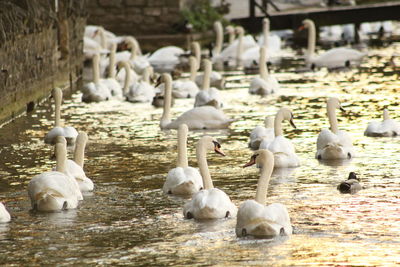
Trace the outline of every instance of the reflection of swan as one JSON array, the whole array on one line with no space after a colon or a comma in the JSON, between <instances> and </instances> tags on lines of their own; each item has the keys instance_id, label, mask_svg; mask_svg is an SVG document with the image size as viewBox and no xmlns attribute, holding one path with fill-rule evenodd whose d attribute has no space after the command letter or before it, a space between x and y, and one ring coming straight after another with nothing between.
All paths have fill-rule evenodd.
<instances>
[{"instance_id":1,"label":"reflection of swan","mask_svg":"<svg viewBox=\"0 0 400 267\"><path fill-rule=\"evenodd\" d=\"M74 160L67 160L67 171L71 176L75 178L78 183L81 192L91 191L94 189L94 185L91 179L87 177L83 169L85 148L88 138L87 134L84 132L80 132L77 138L75 147L74 156Z\"/></svg>"},{"instance_id":2,"label":"reflection of swan","mask_svg":"<svg viewBox=\"0 0 400 267\"><path fill-rule=\"evenodd\" d=\"M289 120L290 124L295 128L293 121L293 115L290 109L286 108L281 108L277 113L275 117L274 124L274 131L275 137L268 145L268 147L264 147L262 142L260 145L260 149L264 149L266 148L271 151L274 155L274 163L275 167L296 167L300 165L300 163L295 151L293 144L287 138L283 137L282 126L282 120Z\"/></svg>"},{"instance_id":3,"label":"reflection of swan","mask_svg":"<svg viewBox=\"0 0 400 267\"><path fill-rule=\"evenodd\" d=\"M360 52L354 49L342 47L338 48L334 48L327 51L319 56L315 56L315 50L316 34L315 25L312 20L307 19L303 21L303 27L308 29L308 46L306 58L307 63L311 65L311 66L320 67L334 68L350 66L352 63L359 64L365 55L365 53Z\"/></svg>"},{"instance_id":4,"label":"reflection of swan","mask_svg":"<svg viewBox=\"0 0 400 267\"><path fill-rule=\"evenodd\" d=\"M197 169L188 166L187 151L187 140L188 128L186 124L180 124L178 131L178 156L177 167L172 169L169 171L165 182L163 188L164 193L174 194L179 195L191 195L197 192L203 188L203 183L202 178L200 174Z\"/></svg>"},{"instance_id":5,"label":"reflection of swan","mask_svg":"<svg viewBox=\"0 0 400 267\"><path fill-rule=\"evenodd\" d=\"M66 166L67 154L65 145L61 143L56 143L56 152L57 162L56 171L47 172L34 176L28 185L28 192L33 209L41 211L56 211L64 209L75 209L78 205L78 196L74 184L75 180L65 174L66 170Z\"/></svg>"},{"instance_id":6,"label":"reflection of swan","mask_svg":"<svg viewBox=\"0 0 400 267\"><path fill-rule=\"evenodd\" d=\"M219 90L217 88L213 87L210 88L210 75L212 71L212 64L210 60L206 59L203 60L204 68L204 76L203 83L202 87L195 97L195 101L194 106L197 107L208 105L209 105L213 106L217 108L221 108L223 104L222 103L222 98L221 98Z\"/></svg>"},{"instance_id":7,"label":"reflection of swan","mask_svg":"<svg viewBox=\"0 0 400 267\"><path fill-rule=\"evenodd\" d=\"M251 94L266 95L274 93L276 93L279 88L279 84L276 78L270 74L268 72L266 62L266 48L264 47L260 47L260 53L259 68L260 76L252 79L249 89L249 93Z\"/></svg>"},{"instance_id":8,"label":"reflection of swan","mask_svg":"<svg viewBox=\"0 0 400 267\"><path fill-rule=\"evenodd\" d=\"M264 121L264 126L256 126L252 131L250 135L249 147L253 149L259 149L261 143L264 142L264 146L268 148L268 144L275 138L273 125L274 123L274 118L271 116L267 116Z\"/></svg>"},{"instance_id":9,"label":"reflection of swan","mask_svg":"<svg viewBox=\"0 0 400 267\"><path fill-rule=\"evenodd\" d=\"M10 221L11 219L11 217L9 213L5 207L3 203L0 202L0 223L6 223Z\"/></svg>"},{"instance_id":10,"label":"reflection of swan","mask_svg":"<svg viewBox=\"0 0 400 267\"><path fill-rule=\"evenodd\" d=\"M112 97L110 91L105 84L103 79L100 79L99 60L99 55L95 54L92 60L93 72L93 82L88 82L90 83L85 84L81 90L83 94L82 97L82 101L87 102L98 102L108 100Z\"/></svg>"},{"instance_id":11,"label":"reflection of swan","mask_svg":"<svg viewBox=\"0 0 400 267\"><path fill-rule=\"evenodd\" d=\"M369 123L364 133L364 135L368 136L377 137L389 137L396 136L400 135L400 124L392 119L389 118L389 114L387 109L385 109L383 113L383 121L379 122L374 121Z\"/></svg>"},{"instance_id":12,"label":"reflection of swan","mask_svg":"<svg viewBox=\"0 0 400 267\"><path fill-rule=\"evenodd\" d=\"M60 88L55 88L52 93L53 97L55 101L55 127L50 131L46 134L44 142L50 144L55 144L57 135L58 136L64 136L67 141L68 144L70 145L74 143L78 133L73 127L69 126L65 127L61 127L60 117L61 109L62 96L62 92Z\"/></svg>"},{"instance_id":13,"label":"reflection of swan","mask_svg":"<svg viewBox=\"0 0 400 267\"><path fill-rule=\"evenodd\" d=\"M177 129L179 125L183 123L187 124L188 128L192 130L195 129L218 129L227 128L234 121L227 117L222 111L211 106L196 107L185 112L181 115L175 120L171 122L170 113L171 103L172 79L170 75L166 73L164 73L161 78L165 85L164 104L164 108L161 120L160 121L160 127L163 129Z\"/></svg>"},{"instance_id":14,"label":"reflection of swan","mask_svg":"<svg viewBox=\"0 0 400 267\"><path fill-rule=\"evenodd\" d=\"M317 149L316 158L325 160L340 159L348 159L354 157L353 145L350 137L347 132L338 129L338 124L335 111L338 107L343 110L338 99L332 97L327 100L327 113L330 125L330 129L323 129L318 136L317 141Z\"/></svg>"},{"instance_id":15,"label":"reflection of swan","mask_svg":"<svg viewBox=\"0 0 400 267\"><path fill-rule=\"evenodd\" d=\"M266 199L267 191L270 179L274 166L274 156L269 150L258 150L252 157L250 162L245 165L245 167L255 164L260 168L260 172L261 174L258 183L255 200L248 200L240 205L237 216L236 233L238 237L249 235L257 237L269 237L281 235L288 235L292 234L292 228L288 212L285 206L279 203L274 203L266 206Z\"/></svg>"},{"instance_id":16,"label":"reflection of swan","mask_svg":"<svg viewBox=\"0 0 400 267\"><path fill-rule=\"evenodd\" d=\"M212 180L209 171L206 157L207 151L211 150L222 155L224 155L220 149L220 144L213 138L209 136L203 136L198 142L196 148L196 155L201 174L203 179L204 189L196 193L190 201L185 204L183 211L185 218L189 219L193 218L200 219L213 219L229 217L235 217L237 212L237 208L231 201L228 195L219 189L214 188Z\"/></svg>"}]
</instances>

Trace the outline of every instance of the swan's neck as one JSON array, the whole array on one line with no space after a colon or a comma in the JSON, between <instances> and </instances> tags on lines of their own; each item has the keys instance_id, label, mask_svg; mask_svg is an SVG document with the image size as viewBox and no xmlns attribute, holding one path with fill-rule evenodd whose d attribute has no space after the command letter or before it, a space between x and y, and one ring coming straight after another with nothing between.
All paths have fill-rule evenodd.
<instances>
[{"instance_id":1,"label":"swan's neck","mask_svg":"<svg viewBox=\"0 0 400 267\"><path fill-rule=\"evenodd\" d=\"M169 77L165 79L164 90L164 104L162 117L160 123L161 128L165 128L171 121L170 114L171 103L172 85L172 81L170 76L167 76Z\"/></svg>"},{"instance_id":2,"label":"swan's neck","mask_svg":"<svg viewBox=\"0 0 400 267\"><path fill-rule=\"evenodd\" d=\"M197 68L198 64L195 58L194 57L190 57L190 80L194 82L197 74Z\"/></svg>"},{"instance_id":3,"label":"swan's neck","mask_svg":"<svg viewBox=\"0 0 400 267\"><path fill-rule=\"evenodd\" d=\"M223 30L222 26L220 22L216 22L214 26L215 31L216 35L216 43L214 49L214 56L218 55L221 53L223 41Z\"/></svg>"},{"instance_id":4,"label":"swan's neck","mask_svg":"<svg viewBox=\"0 0 400 267\"><path fill-rule=\"evenodd\" d=\"M178 158L177 167L187 168L188 167L187 148L187 127L180 127L178 133Z\"/></svg>"},{"instance_id":5,"label":"swan's neck","mask_svg":"<svg viewBox=\"0 0 400 267\"><path fill-rule=\"evenodd\" d=\"M315 25L314 23L310 23L308 29L308 39L307 56L307 60L311 60L314 56L315 51L316 39L316 32Z\"/></svg>"},{"instance_id":6,"label":"swan's neck","mask_svg":"<svg viewBox=\"0 0 400 267\"><path fill-rule=\"evenodd\" d=\"M197 69L201 68L200 67L201 57L201 51L200 44L197 42L193 42L192 46L194 57L195 55L197 65Z\"/></svg>"},{"instance_id":7,"label":"swan's neck","mask_svg":"<svg viewBox=\"0 0 400 267\"><path fill-rule=\"evenodd\" d=\"M142 81L147 82L145 83L150 83L150 78L151 72L149 67L146 67L143 72L142 77Z\"/></svg>"},{"instance_id":8,"label":"swan's neck","mask_svg":"<svg viewBox=\"0 0 400 267\"><path fill-rule=\"evenodd\" d=\"M327 113L330 125L330 127L331 131L335 134L337 134L338 130L338 123L336 115L336 109L329 101L327 104Z\"/></svg>"},{"instance_id":9,"label":"swan's neck","mask_svg":"<svg viewBox=\"0 0 400 267\"><path fill-rule=\"evenodd\" d=\"M259 67L260 77L264 80L266 80L268 76L268 71L266 63L266 48L261 48L260 51Z\"/></svg>"},{"instance_id":10,"label":"swan's neck","mask_svg":"<svg viewBox=\"0 0 400 267\"><path fill-rule=\"evenodd\" d=\"M98 84L100 80L100 74L99 59L99 55L97 54L93 57L92 61L93 75L93 80L95 84Z\"/></svg>"},{"instance_id":11,"label":"swan's neck","mask_svg":"<svg viewBox=\"0 0 400 267\"><path fill-rule=\"evenodd\" d=\"M269 21L264 20L263 27L263 45L267 50L268 48L268 41L270 29L270 26Z\"/></svg>"},{"instance_id":12,"label":"swan's neck","mask_svg":"<svg viewBox=\"0 0 400 267\"><path fill-rule=\"evenodd\" d=\"M274 131L275 137L277 137L283 135L282 126L282 122L284 118L283 119L283 114L282 112L278 112L275 118L274 123Z\"/></svg>"},{"instance_id":13,"label":"swan's neck","mask_svg":"<svg viewBox=\"0 0 400 267\"><path fill-rule=\"evenodd\" d=\"M130 59L131 61L136 59L137 50L137 46L135 42L133 41L130 42L131 46Z\"/></svg>"},{"instance_id":14,"label":"swan's neck","mask_svg":"<svg viewBox=\"0 0 400 267\"><path fill-rule=\"evenodd\" d=\"M197 144L196 155L200 172L202 176L204 188L206 190L214 188L212 180L210 175L206 158L206 149L203 144L200 142Z\"/></svg>"},{"instance_id":15,"label":"swan's neck","mask_svg":"<svg viewBox=\"0 0 400 267\"><path fill-rule=\"evenodd\" d=\"M273 170L274 164L273 160L263 160L263 165L261 168L260 173L260 177L258 181L258 184L255 199L259 204L265 205L266 203L267 192L271 175Z\"/></svg>"},{"instance_id":16,"label":"swan's neck","mask_svg":"<svg viewBox=\"0 0 400 267\"><path fill-rule=\"evenodd\" d=\"M115 78L116 76L116 72L115 67L116 61L115 57L116 49L116 44L113 44L112 47L109 59L109 78Z\"/></svg>"},{"instance_id":17,"label":"swan's neck","mask_svg":"<svg viewBox=\"0 0 400 267\"><path fill-rule=\"evenodd\" d=\"M388 110L385 109L383 113L383 120L388 120L390 118L389 115Z\"/></svg>"},{"instance_id":18,"label":"swan's neck","mask_svg":"<svg viewBox=\"0 0 400 267\"><path fill-rule=\"evenodd\" d=\"M235 35L234 31L230 31L228 34L229 38L228 39L229 44L232 44L233 43L235 39Z\"/></svg>"},{"instance_id":19,"label":"swan's neck","mask_svg":"<svg viewBox=\"0 0 400 267\"><path fill-rule=\"evenodd\" d=\"M236 66L239 67L242 65L242 60L243 44L243 33L241 33L243 32L239 33L238 42L237 52L236 59Z\"/></svg>"},{"instance_id":20,"label":"swan's neck","mask_svg":"<svg viewBox=\"0 0 400 267\"><path fill-rule=\"evenodd\" d=\"M126 96L128 94L130 82L131 80L131 76L130 67L128 63L124 62L123 65L123 67L125 71L125 78L123 90L123 92Z\"/></svg>"},{"instance_id":21,"label":"swan's neck","mask_svg":"<svg viewBox=\"0 0 400 267\"><path fill-rule=\"evenodd\" d=\"M82 169L84 165L84 158L87 135L84 136L78 136L75 148L74 155L74 160Z\"/></svg>"},{"instance_id":22,"label":"swan's neck","mask_svg":"<svg viewBox=\"0 0 400 267\"><path fill-rule=\"evenodd\" d=\"M107 44L106 35L104 30L101 26L99 29L100 39L100 44L102 48L107 48Z\"/></svg>"},{"instance_id":23,"label":"swan's neck","mask_svg":"<svg viewBox=\"0 0 400 267\"><path fill-rule=\"evenodd\" d=\"M210 61L205 61L204 68L203 86L202 89L204 90L208 90L210 87L210 79L212 70L212 66Z\"/></svg>"},{"instance_id":24,"label":"swan's neck","mask_svg":"<svg viewBox=\"0 0 400 267\"><path fill-rule=\"evenodd\" d=\"M61 89L57 88L55 89L54 90L55 108L55 125L56 127L60 127L61 125L61 107L62 97L62 93Z\"/></svg>"},{"instance_id":25,"label":"swan's neck","mask_svg":"<svg viewBox=\"0 0 400 267\"><path fill-rule=\"evenodd\" d=\"M57 143L56 146L56 171L64 173L66 173L66 166L67 156L66 151L65 144L61 143Z\"/></svg>"}]
</instances>

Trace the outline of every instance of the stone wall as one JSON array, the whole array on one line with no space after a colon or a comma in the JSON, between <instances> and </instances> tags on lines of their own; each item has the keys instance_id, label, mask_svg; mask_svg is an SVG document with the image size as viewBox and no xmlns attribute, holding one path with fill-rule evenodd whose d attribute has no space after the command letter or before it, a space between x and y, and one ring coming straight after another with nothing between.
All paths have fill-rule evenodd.
<instances>
[{"instance_id":1,"label":"stone wall","mask_svg":"<svg viewBox=\"0 0 400 267\"><path fill-rule=\"evenodd\" d=\"M18 1L3 1L0 5L0 125L25 111L32 110L37 102L49 96L54 87L60 87L75 90L80 79L83 65L83 35L86 19L84 2L69 0L59 1L58 11L57 13L54 6L49 6L55 1L25 0Z\"/></svg>"},{"instance_id":2,"label":"stone wall","mask_svg":"<svg viewBox=\"0 0 400 267\"><path fill-rule=\"evenodd\" d=\"M101 25L106 29L111 31L119 35L127 34L137 36L146 35L167 34L176 33L176 27L182 20L180 14L180 10L187 4L188 0L88 0L88 24Z\"/></svg>"}]
</instances>

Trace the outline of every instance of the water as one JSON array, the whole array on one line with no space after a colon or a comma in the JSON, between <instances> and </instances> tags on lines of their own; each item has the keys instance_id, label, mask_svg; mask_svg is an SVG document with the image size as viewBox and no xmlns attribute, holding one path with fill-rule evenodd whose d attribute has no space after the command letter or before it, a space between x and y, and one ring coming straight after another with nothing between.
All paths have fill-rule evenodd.
<instances>
[{"instance_id":1,"label":"water","mask_svg":"<svg viewBox=\"0 0 400 267\"><path fill-rule=\"evenodd\" d=\"M388 107L393 117L399 120L399 73L387 64L394 48L370 49L371 57L358 69L330 74L324 70L316 72L294 73L294 66L302 63L294 62L276 74L282 85L281 95L262 97L248 95L247 87L252 76L236 72L227 73L229 90L222 91L226 101L225 113L238 120L227 130L206 132L220 139L226 158L212 153L208 155L210 170L215 186L224 190L238 206L245 199L254 198L258 172L256 168L241 168L248 161L252 153L247 147L249 132L262 123L266 115L274 115L281 106L288 106L293 110L297 130L285 122L284 131L294 144L301 161L301 167L274 172L268 192L268 203L280 202L288 207L294 229L293 235L269 240L237 239L234 232L235 218L204 222L183 219L182 207L186 199L164 195L161 190L167 171L175 166L176 150L176 131L160 131L158 123L162 111L147 104L135 104L113 101L94 104L81 103L79 92L65 99L61 114L66 123L89 134L85 166L86 173L96 184L95 192L86 195L79 209L50 214L31 212L26 187L32 177L53 167L52 147L44 144L43 137L52 128L53 104L46 101L32 113L21 117L0 129L0 200L4 202L12 215L11 223L0 225L0 264L5 265L133 265L137 266L160 265L287 265L357 265L368 266L400 264L400 245L398 239L400 232L400 183L400 138L370 138L362 135L369 120L380 120L383 108ZM350 161L327 163L314 159L317 135L322 128L328 127L325 106L326 96L339 96L346 113L338 111L339 127L351 133L358 156ZM348 176L349 171L355 171L361 178L364 189L355 195L342 195L336 189L337 184ZM194 145L204 132L189 132L189 165L196 166ZM174 117L192 106L194 100L178 100L173 109Z\"/></svg>"}]
</instances>

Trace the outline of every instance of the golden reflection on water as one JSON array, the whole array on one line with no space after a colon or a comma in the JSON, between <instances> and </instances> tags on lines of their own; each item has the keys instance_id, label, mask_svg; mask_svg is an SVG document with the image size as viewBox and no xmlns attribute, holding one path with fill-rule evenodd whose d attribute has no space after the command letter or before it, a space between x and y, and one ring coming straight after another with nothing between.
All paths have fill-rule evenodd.
<instances>
[{"instance_id":1,"label":"golden reflection on water","mask_svg":"<svg viewBox=\"0 0 400 267\"><path fill-rule=\"evenodd\" d=\"M176 131L160 131L158 124L162 111L147 104L134 104L114 101L92 104L81 103L79 93L64 101L62 116L66 123L89 134L85 166L87 174L96 184L95 192L86 196L79 209L55 214L38 214L29 212L30 206L25 187L34 175L49 170L54 164L51 158L53 149L43 143L43 136L53 126L51 102L44 102L34 113L22 117L0 129L0 183L1 201L5 202L13 217L11 224L0 225L0 264L66 264L175 265L272 265L276 266L311 265L357 265L368 266L400 264L400 246L398 240L400 233L400 166L399 162L400 138L370 138L362 135L368 121L380 120L383 108L388 107L393 118L400 120L399 93L400 88L399 73L387 64L394 49L390 47L382 49L370 49L370 58L359 69L330 73L326 71L295 73L293 67L274 71L282 85L281 94L262 98L247 94L247 87L253 75L243 75L237 72L227 73L227 90L222 92L225 99L224 112L237 120L229 130L207 132L220 140L227 157L210 154L208 159L215 186L224 190L237 205L255 195L258 172L256 168L242 168L252 154L247 145L249 133L257 125L261 125L266 115L274 115L281 106L288 106L293 110L297 130L285 123L284 132L293 142L301 161L300 168L275 170L268 194L268 203L279 202L287 205L294 228L294 235L270 240L236 239L234 231L235 219L204 222L182 219L182 206L186 200L178 197L163 195L161 189L166 173L176 162ZM320 162L315 159L316 138L321 129L329 127L325 108L326 96L338 96L347 112L338 112L339 127L351 133L358 157L351 160L335 162ZM356 195L340 195L335 186L346 177L351 170L358 173L365 188ZM188 142L190 166L196 166L194 145L204 132L191 132ZM173 118L193 106L193 100L177 100L173 109Z\"/></svg>"}]
</instances>

